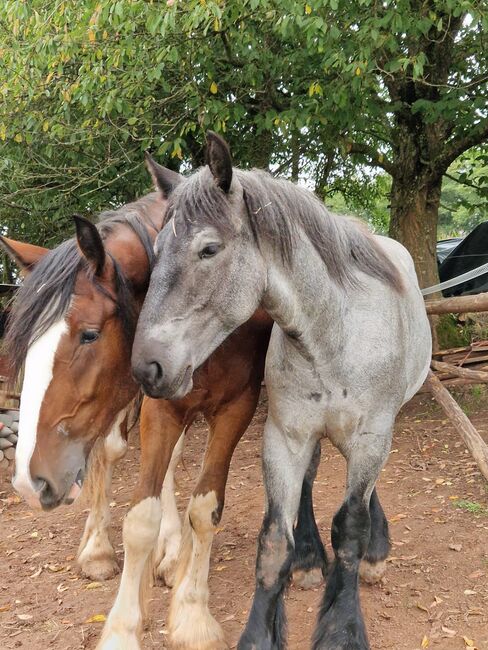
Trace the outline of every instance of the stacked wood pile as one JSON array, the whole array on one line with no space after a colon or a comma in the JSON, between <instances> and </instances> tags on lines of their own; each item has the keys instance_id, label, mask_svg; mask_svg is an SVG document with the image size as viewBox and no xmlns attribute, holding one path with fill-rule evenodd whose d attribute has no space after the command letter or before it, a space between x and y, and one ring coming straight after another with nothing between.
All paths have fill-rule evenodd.
<instances>
[{"instance_id":1,"label":"stacked wood pile","mask_svg":"<svg viewBox=\"0 0 488 650\"><path fill-rule=\"evenodd\" d=\"M0 469L7 469L13 465L18 433L19 413L18 409L10 409L0 412Z\"/></svg>"}]
</instances>

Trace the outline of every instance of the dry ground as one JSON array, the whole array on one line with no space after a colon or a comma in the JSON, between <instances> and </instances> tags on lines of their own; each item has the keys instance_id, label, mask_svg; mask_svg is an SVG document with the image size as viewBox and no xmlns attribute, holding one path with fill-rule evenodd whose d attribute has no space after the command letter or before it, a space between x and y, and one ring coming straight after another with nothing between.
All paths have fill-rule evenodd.
<instances>
[{"instance_id":1,"label":"dry ground","mask_svg":"<svg viewBox=\"0 0 488 650\"><path fill-rule=\"evenodd\" d=\"M361 596L372 649L415 649L425 647L443 650L488 649L488 489L455 432L429 398L417 398L400 414L390 460L379 481L379 494L390 523L393 546L386 577L381 585L361 587ZM104 584L91 584L77 574L74 557L86 515L76 507L64 507L50 514L34 513L14 496L7 475L0 477L0 649L14 648L71 650L95 647L102 623L89 621L95 614L107 614L116 592L118 577ZM229 479L225 513L214 544L211 565L211 609L224 628L230 644L234 648L244 624L252 596L256 537L263 513L263 494L260 467L261 436L266 404L264 399L252 425L235 452ZM330 554L330 521L341 501L344 488L344 461L330 444L324 441L321 467L315 489L316 512L320 530ZM290 650L308 649L321 592L304 592L292 587L286 596L289 621ZM112 510L114 522L113 538L122 561L121 524L137 474L137 441L134 437L130 451L115 474ZM205 441L205 427L202 422L189 433L184 466L179 469L179 502L183 510L197 475ZM144 648L166 648L165 616L170 592L159 585L152 590L152 622L144 641ZM485 394L470 394L464 401L476 426L488 439L488 412Z\"/></svg>"}]
</instances>

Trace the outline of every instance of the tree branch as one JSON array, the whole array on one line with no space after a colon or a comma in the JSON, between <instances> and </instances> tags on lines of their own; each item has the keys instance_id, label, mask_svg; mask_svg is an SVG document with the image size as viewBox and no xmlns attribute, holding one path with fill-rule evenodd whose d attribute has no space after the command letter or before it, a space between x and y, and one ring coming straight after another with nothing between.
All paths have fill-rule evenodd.
<instances>
[{"instance_id":1,"label":"tree branch","mask_svg":"<svg viewBox=\"0 0 488 650\"><path fill-rule=\"evenodd\" d=\"M378 152L372 147L365 144L348 142L347 145L347 154L359 154L365 156L369 164L380 167L393 177L396 173L396 168L384 155Z\"/></svg>"},{"instance_id":2,"label":"tree branch","mask_svg":"<svg viewBox=\"0 0 488 650\"><path fill-rule=\"evenodd\" d=\"M483 143L488 137L488 118L486 118L478 124L474 126L471 130L455 139L446 145L445 152L434 161L434 170L443 175L447 170L451 163L455 160L463 153L472 147Z\"/></svg>"},{"instance_id":3,"label":"tree branch","mask_svg":"<svg viewBox=\"0 0 488 650\"><path fill-rule=\"evenodd\" d=\"M478 191L482 190L483 188L468 180L462 180L445 172L444 175L447 178L454 181L459 184L470 187Z\"/></svg>"}]
</instances>

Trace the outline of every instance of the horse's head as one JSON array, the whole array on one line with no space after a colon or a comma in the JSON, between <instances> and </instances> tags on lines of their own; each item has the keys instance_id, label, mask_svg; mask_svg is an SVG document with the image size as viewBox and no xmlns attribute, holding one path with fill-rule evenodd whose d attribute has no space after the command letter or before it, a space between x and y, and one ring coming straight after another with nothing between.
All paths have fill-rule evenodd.
<instances>
[{"instance_id":1,"label":"horse's head","mask_svg":"<svg viewBox=\"0 0 488 650\"><path fill-rule=\"evenodd\" d=\"M193 373L233 330L250 318L258 307L266 284L266 268L248 218L246 195L241 181L242 175L233 170L229 149L224 140L215 134L208 133L208 165L174 187L164 170L160 169L156 179L160 189L169 199L166 224L156 240L157 261L152 274L149 288L138 324L132 355L133 371L146 393L152 397L180 398L191 390Z\"/></svg>"},{"instance_id":2,"label":"horse's head","mask_svg":"<svg viewBox=\"0 0 488 650\"><path fill-rule=\"evenodd\" d=\"M21 402L14 486L31 503L47 509L72 500L79 494L88 455L97 437L107 433L138 391L131 375L130 356L136 321L148 283L153 239L164 215L165 201L159 194L143 198L145 210L152 212L151 229L138 220L140 232L126 221L122 208L101 222L99 228L81 217L75 218L77 237L47 252L33 265L22 259L22 245L9 241L7 248L16 260L31 268L15 300L8 328L7 346L17 370L25 363ZM137 208L137 202L130 206L132 214Z\"/></svg>"}]
</instances>

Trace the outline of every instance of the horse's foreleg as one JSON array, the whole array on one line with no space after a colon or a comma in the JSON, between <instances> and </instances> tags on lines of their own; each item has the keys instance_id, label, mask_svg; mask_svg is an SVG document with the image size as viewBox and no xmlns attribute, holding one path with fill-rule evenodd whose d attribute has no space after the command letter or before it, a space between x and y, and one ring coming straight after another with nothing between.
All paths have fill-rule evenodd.
<instances>
[{"instance_id":1,"label":"horse's foreleg","mask_svg":"<svg viewBox=\"0 0 488 650\"><path fill-rule=\"evenodd\" d=\"M125 518L123 527L124 563L121 581L115 602L105 624L102 636L97 646L98 650L139 650L145 611L145 599L152 566L152 554L155 549L160 527L161 517L160 495L163 482L174 448L184 428L183 419L170 402L144 399L141 415L141 450L140 473L133 500L133 504Z\"/></svg>"},{"instance_id":2,"label":"horse's foreleg","mask_svg":"<svg viewBox=\"0 0 488 650\"><path fill-rule=\"evenodd\" d=\"M291 440L278 426L269 412L264 432L263 459L263 468L266 493L266 512L259 536L256 566L256 586L250 614L244 631L237 646L239 650L283 650L286 646L286 618L284 604L284 592L287 586L294 555L294 544L293 525L297 515L304 477L311 461L316 444L316 437L300 438L297 433Z\"/></svg>"},{"instance_id":3,"label":"horse's foreleg","mask_svg":"<svg viewBox=\"0 0 488 650\"><path fill-rule=\"evenodd\" d=\"M167 586L173 586L175 573L181 542L181 522L176 503L175 494L174 475L182 454L184 445L184 431L175 447L163 484L161 495L162 516L155 558L155 574L162 579Z\"/></svg>"},{"instance_id":4,"label":"horse's foreleg","mask_svg":"<svg viewBox=\"0 0 488 650\"><path fill-rule=\"evenodd\" d=\"M296 525L294 531L295 550L291 569L293 577L293 583L304 589L311 589L321 584L327 571L327 555L319 533L314 514L312 492L321 456L321 441L317 443L303 482Z\"/></svg>"},{"instance_id":5,"label":"horse's foreleg","mask_svg":"<svg viewBox=\"0 0 488 650\"><path fill-rule=\"evenodd\" d=\"M111 493L112 476L114 465L125 455L127 448L127 420L124 412L119 414L109 434L106 438L98 440L90 456L90 467L83 491L90 502L90 510L77 554L77 562L83 574L92 580L106 580L118 573L119 567L115 553L109 538L110 514L109 502Z\"/></svg>"},{"instance_id":6,"label":"horse's foreleg","mask_svg":"<svg viewBox=\"0 0 488 650\"><path fill-rule=\"evenodd\" d=\"M234 449L252 419L256 406L260 390L259 386L250 386L233 402L224 406L216 415L209 419L210 433L201 474L186 513L182 543L170 607L168 623L172 647L176 649L193 650L219 650L227 647L221 627L211 614L208 607L208 574L211 548L214 535L221 518L225 495L225 489L230 463Z\"/></svg>"},{"instance_id":7,"label":"horse's foreleg","mask_svg":"<svg viewBox=\"0 0 488 650\"><path fill-rule=\"evenodd\" d=\"M389 454L391 439L391 431L385 430L380 433L359 432L354 435L347 446L347 487L345 499L341 507L334 517L331 532L331 538L335 559L327 578L327 584L320 610L312 648L316 650L369 650L369 645L359 600L359 587L358 582L360 562L367 553L371 534L370 499L381 469Z\"/></svg>"}]
</instances>

